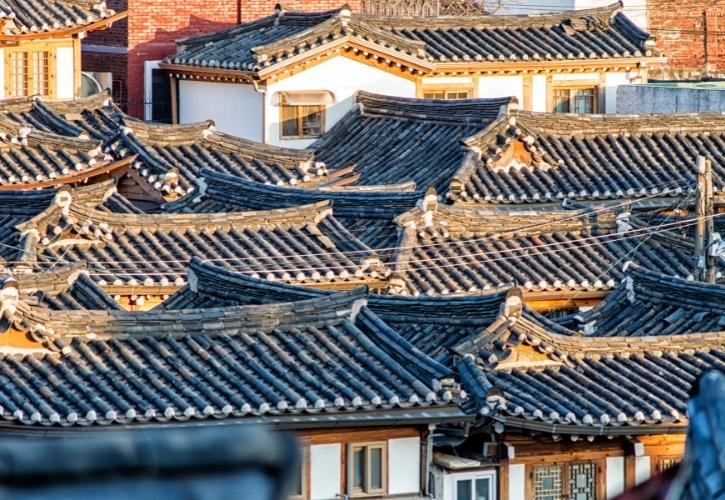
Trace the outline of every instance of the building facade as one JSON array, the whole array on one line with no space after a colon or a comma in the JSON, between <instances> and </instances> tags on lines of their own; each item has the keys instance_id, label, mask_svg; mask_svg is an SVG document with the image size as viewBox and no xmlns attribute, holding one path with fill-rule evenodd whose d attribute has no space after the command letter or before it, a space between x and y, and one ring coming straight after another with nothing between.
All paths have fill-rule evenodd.
<instances>
[{"instance_id":1,"label":"building facade","mask_svg":"<svg viewBox=\"0 0 725 500\"><path fill-rule=\"evenodd\" d=\"M212 118L220 130L258 141L286 147L307 147L328 130L352 107L353 93L362 90L400 97L451 99L517 97L521 109L570 113L616 113L616 90L619 85L646 81L650 67L665 62L652 37L627 19L617 4L600 9L536 16L489 16L426 18L393 18L357 15L348 8L316 14L288 13L280 8L272 16L211 35L180 42L177 53L161 65L172 77L172 102L179 102L173 118L182 124Z\"/></svg>"},{"instance_id":2,"label":"building facade","mask_svg":"<svg viewBox=\"0 0 725 500\"><path fill-rule=\"evenodd\" d=\"M16 2L0 5L0 18L2 22L2 34L0 38L0 56L4 69L0 74L0 98L4 99L25 97L37 95L52 99L73 99L81 96L82 88L81 59L81 42L88 32L104 29L125 17L125 12L115 11L102 1L92 5L88 2L78 1L59 2L55 0L42 0L34 3Z\"/></svg>"}]
</instances>

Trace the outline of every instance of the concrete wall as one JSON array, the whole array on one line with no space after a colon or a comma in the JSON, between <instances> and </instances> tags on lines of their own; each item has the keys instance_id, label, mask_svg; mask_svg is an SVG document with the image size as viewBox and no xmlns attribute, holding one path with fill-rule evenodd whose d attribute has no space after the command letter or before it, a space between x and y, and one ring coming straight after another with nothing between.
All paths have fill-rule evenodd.
<instances>
[{"instance_id":1,"label":"concrete wall","mask_svg":"<svg viewBox=\"0 0 725 500\"><path fill-rule=\"evenodd\" d=\"M252 140L261 141L263 117L262 111L263 101L263 95L255 91L254 87L249 85L181 80L179 84L179 123L190 123L213 119L218 130Z\"/></svg>"},{"instance_id":2,"label":"concrete wall","mask_svg":"<svg viewBox=\"0 0 725 500\"><path fill-rule=\"evenodd\" d=\"M361 90L401 97L415 97L416 89L414 82L398 76L342 56L337 56L302 72L268 86L266 94L266 120L265 135L268 143L285 147L302 148L309 146L314 140L280 139L280 111L277 93L281 91L329 91L335 96L335 102L327 107L326 126L327 131L353 106L352 97L356 91Z\"/></svg>"},{"instance_id":3,"label":"concrete wall","mask_svg":"<svg viewBox=\"0 0 725 500\"><path fill-rule=\"evenodd\" d=\"M619 113L635 114L648 113L697 112L725 112L725 88L719 89L705 89L662 87L646 85L631 85L627 86L620 86L617 91L617 109Z\"/></svg>"}]
</instances>

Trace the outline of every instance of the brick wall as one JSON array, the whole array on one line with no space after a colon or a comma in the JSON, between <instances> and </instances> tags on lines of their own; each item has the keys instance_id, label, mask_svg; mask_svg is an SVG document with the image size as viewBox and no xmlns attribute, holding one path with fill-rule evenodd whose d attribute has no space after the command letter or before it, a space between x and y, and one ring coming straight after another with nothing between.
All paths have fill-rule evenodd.
<instances>
[{"instance_id":1,"label":"brick wall","mask_svg":"<svg viewBox=\"0 0 725 500\"><path fill-rule=\"evenodd\" d=\"M360 10L361 0L321 0L281 0L243 0L242 13L242 20L246 22L270 15L274 12L275 5L280 2L286 11L293 11L320 12L339 8L346 3L350 6L353 11Z\"/></svg>"},{"instance_id":2,"label":"brick wall","mask_svg":"<svg viewBox=\"0 0 725 500\"><path fill-rule=\"evenodd\" d=\"M649 0L649 30L657 39L657 46L666 52L669 58L668 69L654 73L653 77L674 78L697 78L703 76L725 76L725 0Z\"/></svg>"}]
</instances>

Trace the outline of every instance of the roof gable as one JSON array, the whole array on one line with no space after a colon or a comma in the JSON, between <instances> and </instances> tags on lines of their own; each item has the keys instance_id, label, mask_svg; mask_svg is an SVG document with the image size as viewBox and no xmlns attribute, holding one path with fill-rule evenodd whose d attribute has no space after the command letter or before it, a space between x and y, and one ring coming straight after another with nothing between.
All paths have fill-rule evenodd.
<instances>
[{"instance_id":1,"label":"roof gable","mask_svg":"<svg viewBox=\"0 0 725 500\"><path fill-rule=\"evenodd\" d=\"M560 202L565 199L591 201L640 197L655 198L679 197L695 187L697 156L703 154L713 160L714 184L718 191L725 187L720 171L725 160L722 153L725 142L725 114L686 114L630 116L626 115L578 115L519 112L514 116L496 121L487 129L465 140L472 151L453 178L448 196L456 202L488 204Z\"/></svg>"},{"instance_id":2,"label":"roof gable","mask_svg":"<svg viewBox=\"0 0 725 500\"><path fill-rule=\"evenodd\" d=\"M179 44L177 54L165 60L170 64L200 68L243 71L263 77L278 68L340 45L356 45L355 50L362 50L411 69L425 72L433 70L436 64L474 64L519 61L552 61L650 57L660 55L654 48L654 39L638 28L621 13L621 2L603 8L582 11L528 16L479 16L427 18L390 18L353 14L346 5L339 10L318 14L287 13L279 7L273 16L210 36L187 39Z\"/></svg>"}]
</instances>

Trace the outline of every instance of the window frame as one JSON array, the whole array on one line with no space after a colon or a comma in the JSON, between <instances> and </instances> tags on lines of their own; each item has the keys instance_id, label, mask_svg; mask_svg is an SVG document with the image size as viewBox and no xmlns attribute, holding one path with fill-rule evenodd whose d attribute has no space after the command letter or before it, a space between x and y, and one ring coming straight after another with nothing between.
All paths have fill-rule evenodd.
<instances>
[{"instance_id":1,"label":"window frame","mask_svg":"<svg viewBox=\"0 0 725 500\"><path fill-rule=\"evenodd\" d=\"M420 92L420 98L425 99L450 100L453 101L458 100L471 99L475 98L474 92L474 88L469 86L447 86L435 87L431 86L429 87L423 87ZM460 93L463 92L467 92L467 97L463 98L450 99L446 96L450 93ZM445 94L443 98L431 97L426 97L426 94L437 93L441 93Z\"/></svg>"},{"instance_id":2,"label":"window frame","mask_svg":"<svg viewBox=\"0 0 725 500\"><path fill-rule=\"evenodd\" d=\"M328 91L313 91L317 93L329 95L329 100L321 101L315 104L291 104L287 102L287 94L294 94L297 92L278 92L275 96L279 110L278 120L279 122L279 136L280 140L307 140L320 138L326 131L328 104L335 102L334 95ZM306 116L301 111L305 108L317 108L315 112L320 114L320 130L319 134L305 135L303 122ZM293 110L297 134L285 135L285 127L286 122L285 115L287 110ZM302 91L298 93L306 93Z\"/></svg>"},{"instance_id":3,"label":"window frame","mask_svg":"<svg viewBox=\"0 0 725 500\"><path fill-rule=\"evenodd\" d=\"M388 441L369 441L367 442L353 442L347 444L347 461L346 465L347 481L347 489L350 498L360 498L386 495L388 490ZM382 488L373 489L371 486L371 477L369 464L371 460L370 457L370 450L374 448L379 448L382 450L381 455L381 476ZM353 459L355 450L359 448L363 448L365 457L364 480L365 486L361 489L353 487L353 482L354 468Z\"/></svg>"},{"instance_id":4,"label":"window frame","mask_svg":"<svg viewBox=\"0 0 725 500\"><path fill-rule=\"evenodd\" d=\"M551 87L551 91L550 100L548 108L550 113L565 114L569 113L586 115L587 114L600 114L601 86L598 82L594 82L590 80L584 81L566 81L554 82ZM572 92L577 90L592 90L592 109L591 113L578 113L571 111L572 107ZM556 91L566 90L569 94L568 103L569 101L569 111L565 112L558 112L555 110L556 106L556 99L555 97Z\"/></svg>"},{"instance_id":5,"label":"window frame","mask_svg":"<svg viewBox=\"0 0 725 500\"><path fill-rule=\"evenodd\" d=\"M490 490L489 500L497 500L497 474L495 470L487 470L485 471L479 471L462 473L450 474L452 478L452 498L456 500L458 493L458 482L461 481L472 480L472 487L474 489L475 481L479 479L488 479L491 487Z\"/></svg>"},{"instance_id":6,"label":"window frame","mask_svg":"<svg viewBox=\"0 0 725 500\"><path fill-rule=\"evenodd\" d=\"M20 98L38 95L47 98L55 98L56 91L55 84L55 46L49 45L29 45L9 48L5 48L5 92L6 98ZM24 78L25 86L25 94L17 94L15 83L16 77L14 59L21 54L25 57L25 74ZM35 73L37 61L44 61L39 65L45 68L45 78L38 78L39 73ZM47 94L34 92L47 85ZM36 60L36 53L40 56ZM44 81L45 85L40 84Z\"/></svg>"}]
</instances>

